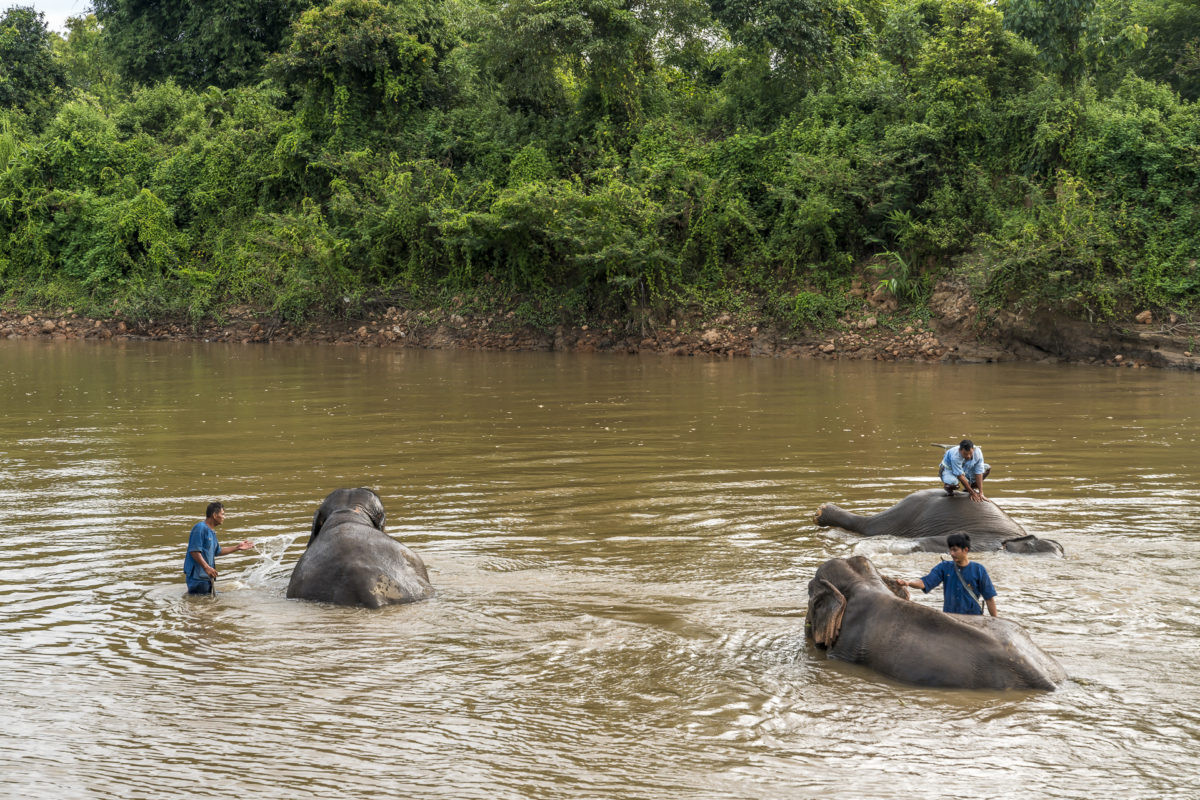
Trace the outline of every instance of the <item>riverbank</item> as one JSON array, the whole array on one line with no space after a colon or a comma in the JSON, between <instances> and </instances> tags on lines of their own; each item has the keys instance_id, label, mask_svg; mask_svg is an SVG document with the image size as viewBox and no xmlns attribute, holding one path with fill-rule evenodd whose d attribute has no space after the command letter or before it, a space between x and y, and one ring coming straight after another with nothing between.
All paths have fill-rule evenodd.
<instances>
[{"instance_id":1,"label":"riverbank","mask_svg":"<svg viewBox=\"0 0 1200 800\"><path fill-rule=\"evenodd\" d=\"M540 329L514 322L514 313L485 315L458 314L444 309L406 309L391 307L360 318L315 320L301 325L284 323L261 310L248 307L230 308L220 320L206 320L197 324L171 319L146 320L98 319L66 311L34 313L11 308L0 310L0 339L37 338L60 340L158 340L242 343L290 342L340 346L638 353L717 358L760 357L973 363L1014 361L1094 364L1118 367L1200 370L1200 357L1194 349L1200 328L1171 314L1159 319L1150 311L1141 312L1126 325L1092 325L1052 313L1022 315L1008 310L985 318L965 288L946 281L935 288L926 313L902 312L888 296L863 294L861 307L843 317L835 330L796 332L729 313L708 317L681 314L669 320L604 320L589 324Z\"/></svg>"}]
</instances>

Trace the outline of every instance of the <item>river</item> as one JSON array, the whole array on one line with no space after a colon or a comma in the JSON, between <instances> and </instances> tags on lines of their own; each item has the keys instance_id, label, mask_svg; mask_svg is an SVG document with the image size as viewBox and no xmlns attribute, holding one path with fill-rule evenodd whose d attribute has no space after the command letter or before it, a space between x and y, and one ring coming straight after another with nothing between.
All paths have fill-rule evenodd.
<instances>
[{"instance_id":1,"label":"river","mask_svg":"<svg viewBox=\"0 0 1200 800\"><path fill-rule=\"evenodd\" d=\"M1183 373L1037 365L952 365L375 350L313 346L11 341L0 342L0 665L7 683L0 719L0 796L16 798L564 798L1053 798L1194 798L1200 796L1200 458L1200 377ZM915 489L935 486L936 443L973 437L994 467L987 492L1030 532L1062 542L1067 558L979 553L998 589L1000 614L1019 621L1071 676L1057 693L950 691L910 687L823 657L803 637L807 582L824 559L862 552L885 572L920 577L939 556L891 553L886 543L814 526L811 516L825 500L862 513L882 510ZM439 594L428 602L370 612L288 600L283 595L318 502L334 487L375 487L388 509L388 531L423 555ZM223 558L217 598L185 598L181 570L187 533L213 498L227 505L222 542L251 538L257 549ZM940 607L940 590L916 600Z\"/></svg>"}]
</instances>

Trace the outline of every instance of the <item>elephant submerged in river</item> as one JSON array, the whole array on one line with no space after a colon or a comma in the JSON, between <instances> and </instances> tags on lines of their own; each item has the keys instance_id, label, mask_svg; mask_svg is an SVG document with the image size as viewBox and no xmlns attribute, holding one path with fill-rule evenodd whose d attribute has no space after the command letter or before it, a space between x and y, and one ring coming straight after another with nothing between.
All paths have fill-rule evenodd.
<instances>
[{"instance_id":1,"label":"elephant submerged in river","mask_svg":"<svg viewBox=\"0 0 1200 800\"><path fill-rule=\"evenodd\" d=\"M948 614L908 599L908 592L896 580L882 576L871 561L861 555L845 559L833 559L823 564L808 585L809 597L806 632L831 659L861 664L896 680L929 687L976 689L1031 689L1053 691L1067 676L1056 660L1037 647L1019 625L1007 619L972 615Z\"/></svg>"},{"instance_id":2,"label":"elephant submerged in river","mask_svg":"<svg viewBox=\"0 0 1200 800\"><path fill-rule=\"evenodd\" d=\"M385 605L409 603L429 598L435 593L425 565L417 554L385 533L385 514L381 500L374 491L364 488L334 490L323 502L314 515L310 539L306 549L294 568L286 593L287 597L344 605L377 608Z\"/></svg>"},{"instance_id":3,"label":"elephant submerged in river","mask_svg":"<svg viewBox=\"0 0 1200 800\"><path fill-rule=\"evenodd\" d=\"M913 540L912 551L942 552L946 550L946 536L957 531L970 535L972 551L1003 550L1016 553L1049 553L1063 555L1063 548L1056 541L1040 539L1028 533L992 501L974 502L965 494L946 495L942 489L927 489L910 494L892 507L872 516L862 516L848 512L831 503L822 504L814 520L817 525L837 527L866 536L892 536Z\"/></svg>"}]
</instances>

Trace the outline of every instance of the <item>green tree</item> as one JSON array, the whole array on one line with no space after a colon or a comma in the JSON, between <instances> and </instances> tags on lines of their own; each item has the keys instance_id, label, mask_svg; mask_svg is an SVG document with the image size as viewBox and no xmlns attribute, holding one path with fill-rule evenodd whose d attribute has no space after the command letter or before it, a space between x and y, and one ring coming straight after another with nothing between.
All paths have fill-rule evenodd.
<instances>
[{"instance_id":1,"label":"green tree","mask_svg":"<svg viewBox=\"0 0 1200 800\"><path fill-rule=\"evenodd\" d=\"M993 117L1001 98L1018 95L1028 87L1035 71L1030 47L1004 29L1001 15L988 0L942 0L935 29L925 41L913 70L914 99L925 108L926 121L982 140L995 121Z\"/></svg>"},{"instance_id":2,"label":"green tree","mask_svg":"<svg viewBox=\"0 0 1200 800\"><path fill-rule=\"evenodd\" d=\"M106 43L125 76L137 82L152 83L171 78L183 86L202 88L213 85L223 88L258 80L260 68L269 54L277 49L292 21L311 4L311 0L193 0L177 2L170 0L93 0L94 13L104 29Z\"/></svg>"},{"instance_id":3,"label":"green tree","mask_svg":"<svg viewBox=\"0 0 1200 800\"><path fill-rule=\"evenodd\" d=\"M548 2L533 0L515 0L499 7L482 37L480 52L481 71L496 82L505 103L513 111L549 117L568 112L578 89L578 78L582 71L582 45L591 35L591 24L572 0L552 0Z\"/></svg>"},{"instance_id":4,"label":"green tree","mask_svg":"<svg viewBox=\"0 0 1200 800\"><path fill-rule=\"evenodd\" d=\"M81 17L69 17L66 23L68 31L66 38L56 37L55 52L69 86L97 97L108 108L118 104L117 94L120 78L117 68L103 46L103 33L94 14Z\"/></svg>"},{"instance_id":5,"label":"green tree","mask_svg":"<svg viewBox=\"0 0 1200 800\"><path fill-rule=\"evenodd\" d=\"M65 79L62 68L53 58L52 39L44 20L44 15L30 7L11 7L0 16L0 107L19 108L35 117L42 115L54 104L59 91L65 87Z\"/></svg>"},{"instance_id":6,"label":"green tree","mask_svg":"<svg viewBox=\"0 0 1200 800\"><path fill-rule=\"evenodd\" d=\"M1086 28L1082 43L1082 53L1085 70L1096 79L1097 84L1107 93L1125 77L1131 66L1137 62L1149 39L1147 27L1139 22L1131 6L1131 0L1097 0L1086 22Z\"/></svg>"}]
</instances>

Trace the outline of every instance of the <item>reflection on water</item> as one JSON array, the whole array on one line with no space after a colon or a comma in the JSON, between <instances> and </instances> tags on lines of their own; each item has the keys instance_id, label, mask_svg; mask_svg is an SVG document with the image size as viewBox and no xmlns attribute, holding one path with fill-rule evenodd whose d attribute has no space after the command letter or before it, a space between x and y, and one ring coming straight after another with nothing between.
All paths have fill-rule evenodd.
<instances>
[{"instance_id":1,"label":"reflection on water","mask_svg":"<svg viewBox=\"0 0 1200 800\"><path fill-rule=\"evenodd\" d=\"M1200 706L1195 587L1200 572L1197 377L1144 371L1001 365L983 367L371 351L338 348L0 342L0 499L4 552L0 565L0 658L9 688L0 737L0 796L47 798L392 796L518 798L896 797L938 793L948 777L961 797L1194 797L1200 794ZM857 667L825 661L803 639L807 581L826 558L863 551L887 573L923 575L937 555L909 553L810 523L821 501L870 514L931 483L940 443L967 435L983 445L994 468L988 492L1030 531L1062 542L1067 559L981 554L1000 591L999 606L1065 665L1072 679L1056 694L927 691L896 684ZM388 507L388 530L424 556L440 594L430 602L372 612L289 601L282 595L320 499L333 487L373 486ZM227 502L226 540L254 539L256 551L222 558L218 598L184 598L181 568L186 533L212 498Z\"/></svg>"}]
</instances>

